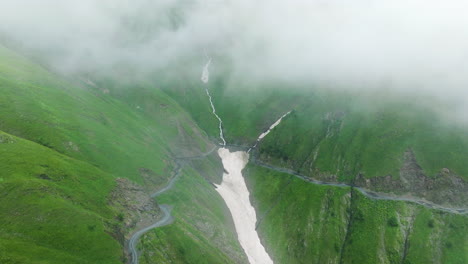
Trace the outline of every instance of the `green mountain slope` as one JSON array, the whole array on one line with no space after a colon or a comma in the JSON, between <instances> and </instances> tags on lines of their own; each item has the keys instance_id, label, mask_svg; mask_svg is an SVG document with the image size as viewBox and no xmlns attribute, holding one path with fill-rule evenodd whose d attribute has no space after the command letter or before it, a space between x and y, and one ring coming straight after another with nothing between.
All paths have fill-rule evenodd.
<instances>
[{"instance_id":1,"label":"green mountain slope","mask_svg":"<svg viewBox=\"0 0 468 264\"><path fill-rule=\"evenodd\" d=\"M237 242L237 238L229 211L224 206L224 202L211 185L200 176L193 177L200 174L194 167L198 167L196 163L202 163L206 166L208 161L199 161L185 164L182 177L176 183L176 188L159 198L160 203L173 205L173 213L175 220L174 224L149 232L142 240L141 247L144 253L141 263L189 263L198 264L204 263L208 264L215 263L248 263L245 255ZM216 171L218 175L222 171ZM204 169L202 173L207 173Z\"/></svg>"},{"instance_id":2,"label":"green mountain slope","mask_svg":"<svg viewBox=\"0 0 468 264\"><path fill-rule=\"evenodd\" d=\"M4 48L0 48L0 83L2 91L0 106L2 110L0 114L1 119L0 128L7 132L34 141L63 153L95 164L119 176L127 177L139 182L138 169L142 166L159 172L171 167L170 161L167 160L171 153L170 147L174 142L183 143L182 137L187 133L193 146L188 146L204 151L207 144L203 134L178 105L157 88L139 83L126 83L117 89L115 83L103 82L102 86L97 86L91 81L83 78L79 81L73 80L68 81L21 57ZM127 91L127 95L120 92Z\"/></svg>"},{"instance_id":3,"label":"green mountain slope","mask_svg":"<svg viewBox=\"0 0 468 264\"><path fill-rule=\"evenodd\" d=\"M257 136L264 131L284 113L293 110L259 145L252 155L261 162L291 169L304 175L331 182L343 181L378 191L421 197L446 206L466 207L467 178L468 172L465 161L468 156L468 129L465 124L459 124L434 109L451 109L446 105L435 105L437 101L424 96L403 98L394 94L357 93L314 88L285 91L280 84L271 84L264 87L250 86L216 74L213 69L209 86L218 114L223 120L224 130L228 143L252 146ZM275 173L252 165L245 171L260 222L258 230L267 249L277 263L463 263L467 262L468 218L462 215L455 215L399 201L378 201L369 199L354 190L352 197L350 188L326 187L309 184L285 174ZM202 108L203 102L183 98L184 86L168 93L190 112ZM212 126L194 117L203 128ZM203 94L203 90L190 89L189 93ZM216 130L210 137L217 138Z\"/></svg>"},{"instance_id":4,"label":"green mountain slope","mask_svg":"<svg viewBox=\"0 0 468 264\"><path fill-rule=\"evenodd\" d=\"M245 173L260 220L258 230L263 238L263 242L276 263L430 263L454 263L461 264L468 262L468 217L429 209L406 202L373 200L365 197L357 191L346 188L319 186L305 182L292 176L256 166L251 164Z\"/></svg>"},{"instance_id":5,"label":"green mountain slope","mask_svg":"<svg viewBox=\"0 0 468 264\"><path fill-rule=\"evenodd\" d=\"M333 174L341 180L352 181L359 173L368 178L389 175L396 177L403 163L403 155L408 149L412 150L419 164L427 176L433 177L445 167L455 174L466 179L468 170L464 163L468 154L468 126L464 123L459 123L449 114L440 114L441 110L450 113L451 106L424 95L405 97L397 94L366 91L355 92L300 84L289 84L243 80L241 76L233 76L222 70L226 66L220 57L211 67L211 79L209 85L218 114L223 120L225 136L228 142L232 144L253 145L257 137L286 112L294 110L260 145L260 158L272 163L283 165L306 174ZM197 123L208 132L211 137L216 138L217 132L214 125L200 117L200 112L209 113L210 109L203 89L195 89L181 85L173 85L168 93L192 114ZM200 78L192 74L181 72L180 78Z\"/></svg>"},{"instance_id":6,"label":"green mountain slope","mask_svg":"<svg viewBox=\"0 0 468 264\"><path fill-rule=\"evenodd\" d=\"M433 176L443 168L448 168L456 174L466 178L468 174L468 169L463 162L468 155L468 144L467 127L456 124L443 120L436 112L408 99L394 98L384 95L370 95L364 99L353 94L347 95L328 94L295 108L293 113L264 141L260 150L269 159L277 163L282 163L304 172L310 173L316 170L322 172L335 174L339 177L351 179L360 172L367 177L389 175L397 176L402 164L405 150L412 149L420 165L428 176Z\"/></svg>"},{"instance_id":7,"label":"green mountain slope","mask_svg":"<svg viewBox=\"0 0 468 264\"><path fill-rule=\"evenodd\" d=\"M111 175L84 162L65 156L38 144L4 133L0 131L0 162L1 166L0 175L1 210L0 219L0 263L119 263L123 254L120 246L116 240L109 235L112 225L116 224L117 211L107 205L107 195L115 184Z\"/></svg>"},{"instance_id":8,"label":"green mountain slope","mask_svg":"<svg viewBox=\"0 0 468 264\"><path fill-rule=\"evenodd\" d=\"M3 212L0 219L0 263L117 263L126 261L124 243L139 222L124 203L112 203L122 178L130 179L146 196L167 184L176 167L174 158L198 155L209 150L218 139L217 125L197 73L181 73L177 77L160 72L150 79L140 79L125 67L108 76L90 73L65 77L0 46L0 191L0 206ZM468 129L443 118L424 103L433 101L422 97L419 103L391 95L343 93L324 89L285 89L282 83L249 83L247 79L239 81L214 67L209 85L217 111L224 123L224 130L228 143L252 146L258 136L288 110L294 111L260 143L252 155L263 162L291 169L307 176L329 181L343 181L379 191L412 194L443 204L466 206L468 169L464 163L468 154ZM467 260L467 217L440 212L403 202L370 200L347 188L313 186L286 175L271 172L251 165L246 176L259 217L259 232L270 254L279 263L463 263ZM227 208L208 182L219 182L221 173L218 159L211 157L206 160L188 162L174 188L157 200L172 205L175 223L146 233L141 240L141 263L245 263L245 257L237 241Z\"/></svg>"},{"instance_id":9,"label":"green mountain slope","mask_svg":"<svg viewBox=\"0 0 468 264\"><path fill-rule=\"evenodd\" d=\"M247 83L247 80L233 80L234 77L214 68L212 72L209 87L219 116L223 119L224 133L228 143L249 146L254 145L256 138L281 116L288 111L293 110L258 146L255 155L262 162L288 168L307 176L331 182L346 182L378 191L415 195L437 203L463 207L468 203L468 198L465 194L468 190L468 168L465 164L468 153L468 128L466 123L458 123L450 113L451 106L424 95L404 97L398 94L373 92L364 90L357 92L300 85L288 85L280 83L257 82ZM182 95L186 90L183 86L177 88L168 93L191 113L199 111L207 102L185 99ZM211 125L193 115L194 119L207 131L211 131ZM204 94L203 89L188 89L190 94ZM216 138L218 134L210 132L211 138Z\"/></svg>"},{"instance_id":10,"label":"green mountain slope","mask_svg":"<svg viewBox=\"0 0 468 264\"><path fill-rule=\"evenodd\" d=\"M142 201L150 201L149 194L165 186L176 168L174 156L193 156L207 151L213 147L204 133L177 103L151 83L130 79L124 82L93 76L93 81L83 76L62 76L48 70L42 66L5 48L0 46L0 129L1 133L0 154L0 170L1 208L0 263L125 263L128 256L124 254L125 243L135 228L141 228L138 217L146 213L137 211L145 206ZM193 234L206 241L198 250L189 254L191 244L178 244L172 241L179 250L174 254L181 259L200 254L233 263L243 258L243 254L234 235L227 211L218 212L226 205L219 199L207 199L204 211L193 211L191 216L213 214L209 208L216 208L218 216L205 218L205 223L218 230L224 230L224 235L215 242L211 240L210 231L197 228L194 222L186 222L183 229L175 227L166 231L170 236L184 237L184 229L190 228ZM213 187L205 182L205 175L199 172L189 172L187 177L205 184L197 190L185 190L199 192L210 191ZM219 171L219 166L212 161L204 166L207 171ZM231 246L231 256L223 252L227 244ZM196 201L186 200L187 206L195 206ZM219 174L212 175L210 180L219 181ZM157 244L156 247L163 247L167 244ZM118 178L130 179L132 183ZM151 215L159 215L158 210Z\"/></svg>"}]
</instances>

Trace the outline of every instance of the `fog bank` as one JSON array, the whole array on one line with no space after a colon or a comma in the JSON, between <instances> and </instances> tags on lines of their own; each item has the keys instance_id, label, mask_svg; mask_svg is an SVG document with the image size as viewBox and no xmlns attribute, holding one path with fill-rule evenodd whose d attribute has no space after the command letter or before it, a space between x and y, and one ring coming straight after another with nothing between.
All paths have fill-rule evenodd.
<instances>
[{"instance_id":1,"label":"fog bank","mask_svg":"<svg viewBox=\"0 0 468 264\"><path fill-rule=\"evenodd\" d=\"M463 1L411 0L356 0L352 1L340 0L164 0L153 1L149 0L44 0L40 1L18 0L0 0L0 32L4 39L13 39L27 48L41 54L53 65L61 70L76 71L97 68L104 70L123 63L142 71L165 68L168 64L188 58L197 59L196 66L205 59L205 51L211 55L226 56L232 63L232 74L256 81L271 80L300 83L320 83L350 89L391 89L405 94L426 93L460 105L460 113L464 114L468 103L468 18L465 14L468 9L468 3Z\"/></svg>"}]
</instances>

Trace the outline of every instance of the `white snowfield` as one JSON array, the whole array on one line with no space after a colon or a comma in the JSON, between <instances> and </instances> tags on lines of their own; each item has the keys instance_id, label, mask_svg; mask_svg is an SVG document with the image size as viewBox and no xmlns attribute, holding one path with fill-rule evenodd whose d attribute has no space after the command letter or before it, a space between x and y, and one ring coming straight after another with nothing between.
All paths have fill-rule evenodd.
<instances>
[{"instance_id":1,"label":"white snowfield","mask_svg":"<svg viewBox=\"0 0 468 264\"><path fill-rule=\"evenodd\" d=\"M219 148L218 153L222 160L223 165L228 174L224 173L221 185L216 185L217 191L225 201L232 215L239 241L247 256L250 264L273 264L272 260L261 243L255 228L257 220L255 210L250 202L248 190L241 172L248 162L249 158L249 154L243 151L231 152L225 148Z\"/></svg>"},{"instance_id":2,"label":"white snowfield","mask_svg":"<svg viewBox=\"0 0 468 264\"><path fill-rule=\"evenodd\" d=\"M291 111L288 112L282 116L274 123L273 123L267 131L261 134L257 140L258 141L259 141L264 138L264 137L270 133L270 131L278 125L279 125L283 118L289 114L290 114Z\"/></svg>"}]
</instances>

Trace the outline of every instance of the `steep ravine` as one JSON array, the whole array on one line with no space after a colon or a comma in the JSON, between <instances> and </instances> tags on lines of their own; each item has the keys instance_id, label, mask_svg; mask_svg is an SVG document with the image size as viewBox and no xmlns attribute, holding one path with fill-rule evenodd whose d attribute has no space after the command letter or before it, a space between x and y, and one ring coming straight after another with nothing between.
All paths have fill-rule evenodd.
<instances>
[{"instance_id":1,"label":"steep ravine","mask_svg":"<svg viewBox=\"0 0 468 264\"><path fill-rule=\"evenodd\" d=\"M260 135L253 146L249 148L244 148L248 151L241 151L231 152L225 148L220 149L218 153L222 159L225 170L223 177L223 182L217 186L217 190L223 198L228 206L234 219L239 240L251 263L273 263L272 259L266 252L260 240L256 231L258 224L263 219L257 219L257 214L252 206L249 191L246 187L244 178L241 171L249 161L249 152L257 147L258 143L272 131L291 111L289 111L282 116L274 123L270 126L268 130ZM456 215L468 214L468 208L453 208L433 203L426 200L409 196L399 196L370 191L361 187L357 187L352 184L335 183L331 182L317 181L299 174L287 169L272 166L265 164L253 159L254 164L259 165L270 170L289 174L295 177L318 186L322 186L350 188L352 193L357 192L367 199L378 201L379 200L386 201L407 202L428 208ZM336 255L340 256L339 262L345 263L344 259L349 258L348 248L344 253L347 244L352 243L353 239L347 236L356 235L350 231L353 221L356 221L356 226L360 227L362 220L362 214L356 204L351 210L348 221L345 238L340 246L335 245L338 251ZM220 135L224 146L228 145L223 137L222 130L222 120L216 113L212 98L209 93L208 89L206 89L212 107L213 113L219 121ZM202 81L207 83L209 74L208 70L211 60L205 65L202 76ZM266 214L276 206L281 201L281 197L275 199L275 204L271 205ZM405 241L405 245L403 251L407 251L409 241ZM403 253L401 258L405 259L407 253ZM405 236L407 237L411 231L408 229ZM391 221L391 225L395 224Z\"/></svg>"},{"instance_id":2,"label":"steep ravine","mask_svg":"<svg viewBox=\"0 0 468 264\"><path fill-rule=\"evenodd\" d=\"M264 264L273 263L273 261L264 248L257 233L256 228L258 222L256 212L250 201L250 194L242 174L242 171L249 161L249 154L250 150L254 149L258 143L274 129L282 120L286 116L290 113L290 111L283 115L274 123L270 126L268 130L260 134L254 146L250 147L247 151L236 151L232 152L226 148L219 149L218 153L222 160L225 171L223 175L223 180L220 185L216 185L218 193L222 196L231 212L234 222L240 243L246 253L251 264Z\"/></svg>"},{"instance_id":3,"label":"steep ravine","mask_svg":"<svg viewBox=\"0 0 468 264\"><path fill-rule=\"evenodd\" d=\"M264 248L256 231L257 216L255 210L250 202L250 194L242 175L242 170L248 162L249 158L248 152L240 151L230 152L230 150L225 148L220 148L218 153L222 160L226 172L223 175L223 180L221 184L216 186L216 190L225 201L232 215L239 241L245 252L251 264L268 264L273 262Z\"/></svg>"},{"instance_id":4,"label":"steep ravine","mask_svg":"<svg viewBox=\"0 0 468 264\"><path fill-rule=\"evenodd\" d=\"M217 150L222 161L225 172L221 184L215 186L217 191L224 200L231 213L239 241L251 264L274 263L262 244L256 229L270 211L275 210L275 206L281 203L282 196L277 198L275 202L261 218L257 218L257 213L251 202L251 198L242 171L249 161L251 151L255 149L262 139L268 135L291 111L284 114L264 132L260 134L254 145L244 150L230 152L232 151L225 146L230 146L225 140L223 132L223 122L216 112L215 105L209 89L205 86L205 91L211 107L212 113L218 121L220 144L223 147ZM276 167L262 163L253 157L253 164L278 172L285 173L318 186L326 186L348 188L350 187L365 197L371 200L404 201L445 212L453 214L468 214L468 208L451 208L429 202L425 200L412 197L400 197L372 191L349 184L318 181L284 168ZM129 242L129 250L132 254L132 263L138 263L138 253L135 246L138 239L141 235L151 229L172 223L172 217L168 206L163 205L159 207L164 213L164 218L153 224L137 231ZM350 233L351 221L360 221L359 209L356 208L349 212L345 238L340 246L335 245L338 251L339 262L343 262L346 254L345 250L347 243L351 243ZM176 162L178 164L175 175L168 185L152 195L153 198L172 188L173 184L180 174L183 158L179 158ZM206 86L209 81L209 67L212 63L210 58L203 68L201 80ZM405 234L403 261L406 257L408 244L408 237L412 229L408 228ZM203 158L206 154L190 158ZM210 153L217 149L213 148Z\"/></svg>"},{"instance_id":5,"label":"steep ravine","mask_svg":"<svg viewBox=\"0 0 468 264\"><path fill-rule=\"evenodd\" d=\"M222 143L223 148L218 149L218 153L222 161L225 171L221 185L216 185L216 190L224 200L230 211L232 216L239 241L247 256L250 264L268 264L273 262L261 243L255 228L257 221L256 213L250 202L250 195L242 175L242 170L248 162L249 158L249 154L244 151L239 151L231 152L229 149L225 148L226 144L223 134L222 119L216 114L216 110L210 93L207 86L205 89L211 106L213 115L219 120L219 133ZM202 82L207 84L209 80L209 67L211 60L210 58L203 70L201 78ZM269 133L269 132L262 134L258 141ZM280 119L273 127L279 124Z\"/></svg>"}]
</instances>

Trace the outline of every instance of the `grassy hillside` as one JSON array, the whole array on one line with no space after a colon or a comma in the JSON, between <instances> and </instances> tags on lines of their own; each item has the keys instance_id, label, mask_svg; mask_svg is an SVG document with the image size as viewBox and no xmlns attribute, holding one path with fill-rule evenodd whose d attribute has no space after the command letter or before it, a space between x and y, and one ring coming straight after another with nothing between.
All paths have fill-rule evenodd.
<instances>
[{"instance_id":1,"label":"grassy hillside","mask_svg":"<svg viewBox=\"0 0 468 264\"><path fill-rule=\"evenodd\" d=\"M159 173L169 172L172 166L170 159L171 151L170 147L173 142L181 142L181 137L187 134L193 142L201 142L195 147L204 149L203 134L178 105L162 92L154 87L130 83L120 88L131 92L132 96L119 95L112 83L105 83L99 87L89 80L71 83L22 57L0 47L0 85L2 93L0 104L0 130L34 141L65 154L94 164L118 176L126 177L138 182L143 183L138 173L139 168L147 168Z\"/></svg>"},{"instance_id":2,"label":"grassy hillside","mask_svg":"<svg viewBox=\"0 0 468 264\"><path fill-rule=\"evenodd\" d=\"M121 247L115 239L109 235L112 225L118 224L115 219L117 214L115 210L107 205L107 195L115 184L111 175L84 162L65 156L45 147L33 142L0 132L0 201L0 263L119 263L123 255Z\"/></svg>"},{"instance_id":3,"label":"grassy hillside","mask_svg":"<svg viewBox=\"0 0 468 264\"><path fill-rule=\"evenodd\" d=\"M454 117L440 112L450 113L450 107L424 95L406 97L389 93L367 91L353 92L309 85L251 81L242 79L242 76L233 76L225 68L227 63L218 57L213 63L210 70L211 76L208 86L212 94L218 115L223 119L225 137L230 144L254 145L255 139L283 114L290 110L294 111L259 145L260 159L268 162L294 169L304 174L316 176L320 174L337 176L339 180L352 181L359 173L368 178L389 175L397 178L403 163L403 156L406 150L412 150L426 176L433 177L444 168L463 178L468 177L468 169L464 163L468 154L468 126L463 123L457 123ZM216 122L214 118L206 118L210 111L209 104L202 85L198 82L185 86L186 81L174 84L167 82L161 86L189 112L201 127L207 131L212 139L217 137ZM199 79L199 75L192 73L188 74L181 71L179 79ZM203 64L200 60L200 74Z\"/></svg>"},{"instance_id":4,"label":"grassy hillside","mask_svg":"<svg viewBox=\"0 0 468 264\"><path fill-rule=\"evenodd\" d=\"M246 172L246 177L252 197L255 203L260 221L258 230L268 251L276 263L425 263L454 263L461 264L468 262L468 217L431 210L410 203L390 201L372 200L349 188L341 188L309 184L290 175L279 173L250 164Z\"/></svg>"},{"instance_id":5,"label":"grassy hillside","mask_svg":"<svg viewBox=\"0 0 468 264\"><path fill-rule=\"evenodd\" d=\"M193 164L187 164L184 168L184 172L182 176L177 182L174 189L157 200L161 203L172 205L175 222L171 225L151 231L142 238L141 248L144 252L141 263L190 263L199 264L204 263L208 264L215 263L247 263L247 259L237 241L231 216L222 199L214 189L214 186L210 184L193 168ZM206 164L209 161L201 161Z\"/></svg>"},{"instance_id":6,"label":"grassy hillside","mask_svg":"<svg viewBox=\"0 0 468 264\"><path fill-rule=\"evenodd\" d=\"M213 140L218 140L219 133L217 119L211 113L211 108L205 92L206 86L210 90L217 113L223 119L225 138L229 144L253 145L259 134L265 130L282 115L296 106L299 102L306 102L311 95L305 95L299 90L288 90L278 84L256 84L239 81L230 81L228 73L223 71L221 63L215 59L210 68L210 82L205 85L199 81L204 61L200 61L200 72L190 73L181 71L177 78L169 77L166 81L161 83L162 89L190 113L199 126L205 130Z\"/></svg>"},{"instance_id":7,"label":"grassy hillside","mask_svg":"<svg viewBox=\"0 0 468 264\"><path fill-rule=\"evenodd\" d=\"M218 139L217 122L213 116L198 73L165 76L164 72L157 73L152 81L143 81L123 67L105 78L97 73L63 77L5 48L0 47L0 188L0 206L3 212L0 217L0 263L116 263L124 261L122 235L114 231L122 225L121 212L109 205L108 199L115 186L115 178L122 177L144 186L148 192L163 187L173 173L175 156L192 156L209 150ZM213 68L209 85L218 113L224 122L224 130L228 143L253 145L255 138L288 110L294 110L259 146L254 154L265 162L291 168L303 174L320 177L333 177L337 180L352 181L358 174L368 178L389 175L397 179L404 162L404 153L411 150L425 175L435 177L443 168L467 180L468 170L464 163L468 154L468 129L444 119L423 104L386 95L359 95L316 89L284 89L285 84L250 83L246 80L229 79L224 71ZM315 186L250 165L248 178L260 220L259 231L270 253L278 263L413 263L466 263L467 222L465 217L441 213L401 202L372 201L348 189ZM206 180L219 181L218 161L186 165L183 176L171 192L164 195L159 201L174 206L175 224L151 232L144 236L140 245L143 251L142 262L209 263L241 263L246 259L236 240L225 205Z\"/></svg>"},{"instance_id":8,"label":"grassy hillside","mask_svg":"<svg viewBox=\"0 0 468 264\"><path fill-rule=\"evenodd\" d=\"M125 231L130 231L122 226L139 219L124 219L133 214L121 210L131 210L138 201L128 201L122 195L139 196L130 194L135 188L121 180L123 187L118 187L115 180L119 176L144 186L140 190L154 191L165 185L173 173L175 156L190 156L205 152L213 146L204 133L181 107L154 84L129 77L128 80L91 77L58 75L40 65L5 48L0 46L0 154L0 208L0 263L121 263L126 261L123 252ZM185 206L197 208L217 208L216 216L206 218L203 223L224 231L224 235L213 241L208 239L193 252L192 244L181 244L177 241L167 240L162 244L157 242L152 246L159 247L172 246L179 249L172 255L181 258L187 257L183 252L192 250L190 257L203 258L202 252L213 252L213 259L234 263L233 256L243 256L237 241L233 237L229 221L220 212L225 206L220 199L209 198L197 205L197 200L184 200ZM206 232L184 223L183 228L174 227L171 236L185 239L186 228L191 228L193 236L204 237ZM201 193L212 188L198 173L196 181L203 183L197 190L183 187L182 191L189 196L194 192ZM224 244L231 244L231 256L221 252ZM191 211L191 217L204 217L205 210ZM211 170L220 170L212 162L204 166ZM109 201L112 197L118 197L120 202ZM115 192L123 188L121 195Z\"/></svg>"},{"instance_id":9,"label":"grassy hillside","mask_svg":"<svg viewBox=\"0 0 468 264\"><path fill-rule=\"evenodd\" d=\"M468 167L465 166L464 161L468 155L468 128L443 119L434 111L407 99L395 98L385 99L375 94L366 98L328 93L328 96L317 97L308 104L303 104L295 108L293 113L262 142L260 150L261 157L272 162L282 164L307 174L327 173L336 175L341 179L353 179L359 172L366 177L389 175L397 177L402 166L404 152L409 149L413 151L419 164L427 176L433 176L444 168L448 168L458 176L468 177Z\"/></svg>"}]
</instances>

